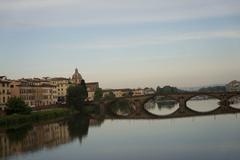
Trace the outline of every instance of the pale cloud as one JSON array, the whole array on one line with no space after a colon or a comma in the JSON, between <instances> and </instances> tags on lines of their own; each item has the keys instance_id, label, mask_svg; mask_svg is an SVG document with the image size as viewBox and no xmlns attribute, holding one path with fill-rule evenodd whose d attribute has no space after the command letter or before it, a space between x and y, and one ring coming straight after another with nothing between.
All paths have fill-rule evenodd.
<instances>
[{"instance_id":1,"label":"pale cloud","mask_svg":"<svg viewBox=\"0 0 240 160\"><path fill-rule=\"evenodd\" d=\"M168 1L162 0L90 0L86 1L80 0L6 0L0 0L0 26L11 27L69 27L95 25L124 24L140 23L159 22L168 22L192 19L215 17L234 15L240 15L240 1L234 0L204 0L200 1L184 0L172 0Z\"/></svg>"},{"instance_id":2,"label":"pale cloud","mask_svg":"<svg viewBox=\"0 0 240 160\"><path fill-rule=\"evenodd\" d=\"M101 39L97 40L93 40L89 42L75 42L70 44L66 44L68 43L54 45L53 48L62 49L94 49L98 50L105 49L121 49L126 48L137 47L153 45L158 45L171 43L181 41L193 40L208 39L220 38L227 39L240 39L240 30L224 30L220 31L213 31L191 32L181 33L158 35L148 35L134 36L116 37L112 38L108 37L101 37Z\"/></svg>"}]
</instances>

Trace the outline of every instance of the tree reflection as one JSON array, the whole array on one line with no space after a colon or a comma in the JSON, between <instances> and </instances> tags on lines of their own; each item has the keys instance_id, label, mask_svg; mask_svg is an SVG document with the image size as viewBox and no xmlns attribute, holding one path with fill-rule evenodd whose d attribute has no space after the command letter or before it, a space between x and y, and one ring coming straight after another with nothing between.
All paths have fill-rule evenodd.
<instances>
[{"instance_id":1,"label":"tree reflection","mask_svg":"<svg viewBox=\"0 0 240 160\"><path fill-rule=\"evenodd\" d=\"M174 108L177 103L175 100L167 100L163 101L157 102L158 109L160 110L164 108L166 108L170 109Z\"/></svg>"},{"instance_id":2,"label":"tree reflection","mask_svg":"<svg viewBox=\"0 0 240 160\"><path fill-rule=\"evenodd\" d=\"M89 127L89 118L87 116L83 115L74 115L74 116L70 118L68 122L68 126L69 134L72 139L77 138L78 138L81 143L82 141L82 139L87 136Z\"/></svg>"},{"instance_id":3,"label":"tree reflection","mask_svg":"<svg viewBox=\"0 0 240 160\"><path fill-rule=\"evenodd\" d=\"M173 100L167 97L158 97L156 98L151 100L147 103L146 108L146 109L151 110L155 109L157 107L159 110L164 109L170 109L174 108L177 104L178 102L175 100Z\"/></svg>"}]
</instances>

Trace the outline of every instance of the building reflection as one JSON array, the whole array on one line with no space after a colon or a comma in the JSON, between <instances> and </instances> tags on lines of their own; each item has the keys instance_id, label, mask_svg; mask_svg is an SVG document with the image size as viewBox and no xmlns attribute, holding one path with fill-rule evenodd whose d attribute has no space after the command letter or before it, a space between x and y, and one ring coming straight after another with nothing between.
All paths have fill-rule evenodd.
<instances>
[{"instance_id":1,"label":"building reflection","mask_svg":"<svg viewBox=\"0 0 240 160\"><path fill-rule=\"evenodd\" d=\"M4 132L0 134L0 151L1 157L5 157L9 155L16 154L20 154L23 152L25 152L37 150L45 147L50 148L68 142L70 139L69 135L68 126L63 122L59 122L57 123L53 123L49 124L39 125L32 127L33 128L29 130L26 128L22 128L11 130L7 130Z\"/></svg>"},{"instance_id":2,"label":"building reflection","mask_svg":"<svg viewBox=\"0 0 240 160\"><path fill-rule=\"evenodd\" d=\"M26 126L16 129L8 129L0 132L0 157L6 157L10 155L15 155L22 154L26 152L32 152L40 150L44 148L53 148L60 145L64 144L69 143L74 140L78 139L80 144L84 138L87 137L89 126L100 126L104 120L94 120L87 117L83 117L75 116L68 120L66 120L44 124L40 124L32 126Z\"/></svg>"}]
</instances>

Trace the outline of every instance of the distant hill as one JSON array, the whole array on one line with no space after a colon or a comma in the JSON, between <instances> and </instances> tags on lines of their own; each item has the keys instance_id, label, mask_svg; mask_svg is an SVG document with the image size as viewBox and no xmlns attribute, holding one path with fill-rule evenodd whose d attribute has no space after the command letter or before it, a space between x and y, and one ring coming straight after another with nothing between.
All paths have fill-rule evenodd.
<instances>
[{"instance_id":1,"label":"distant hill","mask_svg":"<svg viewBox=\"0 0 240 160\"><path fill-rule=\"evenodd\" d=\"M183 87L179 89L191 92L196 92L200 90L201 89L202 91L203 88L207 88L211 90L210 88L215 87L220 87L218 86L223 87L225 87L225 84L216 84L212 85L204 86L188 87Z\"/></svg>"},{"instance_id":2,"label":"distant hill","mask_svg":"<svg viewBox=\"0 0 240 160\"><path fill-rule=\"evenodd\" d=\"M226 92L226 87L224 86L213 86L209 87L204 87L199 89L198 91L201 92Z\"/></svg>"}]
</instances>

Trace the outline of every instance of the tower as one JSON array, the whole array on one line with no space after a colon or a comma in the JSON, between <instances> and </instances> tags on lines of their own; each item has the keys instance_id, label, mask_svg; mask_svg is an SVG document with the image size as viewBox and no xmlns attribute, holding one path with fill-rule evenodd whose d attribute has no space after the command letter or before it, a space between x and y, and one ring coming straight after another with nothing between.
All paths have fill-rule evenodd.
<instances>
[{"instance_id":1,"label":"tower","mask_svg":"<svg viewBox=\"0 0 240 160\"><path fill-rule=\"evenodd\" d=\"M77 68L76 67L75 72L72 77L72 83L76 84L80 84L82 79L82 77L80 73L79 73Z\"/></svg>"}]
</instances>

